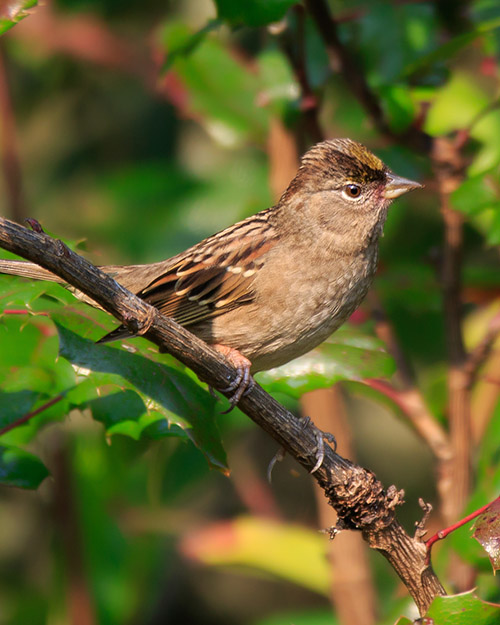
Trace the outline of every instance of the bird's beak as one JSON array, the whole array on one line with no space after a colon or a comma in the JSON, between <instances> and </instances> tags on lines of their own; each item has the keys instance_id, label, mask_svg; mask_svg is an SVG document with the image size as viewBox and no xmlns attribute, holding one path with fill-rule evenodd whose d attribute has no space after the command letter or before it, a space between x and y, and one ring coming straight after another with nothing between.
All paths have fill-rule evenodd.
<instances>
[{"instance_id":1,"label":"bird's beak","mask_svg":"<svg viewBox=\"0 0 500 625\"><path fill-rule=\"evenodd\" d=\"M385 187L383 193L383 197L387 199L394 199L409 191L423 187L420 183L398 176L391 172L388 172L387 175Z\"/></svg>"}]
</instances>

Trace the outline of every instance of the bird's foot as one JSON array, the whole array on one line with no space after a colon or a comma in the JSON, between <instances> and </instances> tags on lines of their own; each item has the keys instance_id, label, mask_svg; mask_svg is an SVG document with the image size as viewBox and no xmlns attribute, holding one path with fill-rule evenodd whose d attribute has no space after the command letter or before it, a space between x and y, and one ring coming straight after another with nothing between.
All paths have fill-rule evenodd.
<instances>
[{"instance_id":1,"label":"bird's foot","mask_svg":"<svg viewBox=\"0 0 500 625\"><path fill-rule=\"evenodd\" d=\"M223 412L222 414L228 413L237 405L241 398L249 392L253 387L255 383L250 373L251 362L236 349L224 345L216 344L212 346L220 353L225 356L228 361L235 367L237 374L231 383L225 388L219 389L223 394L233 393L228 398L230 405L229 409Z\"/></svg>"},{"instance_id":2,"label":"bird's foot","mask_svg":"<svg viewBox=\"0 0 500 625\"><path fill-rule=\"evenodd\" d=\"M272 480L272 472L277 462L282 462L286 454L286 451L284 447L281 447L276 453L271 460L268 466L267 473L267 479L270 484Z\"/></svg>"},{"instance_id":3,"label":"bird's foot","mask_svg":"<svg viewBox=\"0 0 500 625\"><path fill-rule=\"evenodd\" d=\"M325 440L331 444L335 453L337 444L335 438L331 433L322 431L314 424L310 418L306 416L302 420L302 424L303 430L310 427L313 429L316 440L316 444L315 453L316 463L310 472L311 474L317 471L321 466L324 460L325 450L325 446L324 442Z\"/></svg>"}]
</instances>

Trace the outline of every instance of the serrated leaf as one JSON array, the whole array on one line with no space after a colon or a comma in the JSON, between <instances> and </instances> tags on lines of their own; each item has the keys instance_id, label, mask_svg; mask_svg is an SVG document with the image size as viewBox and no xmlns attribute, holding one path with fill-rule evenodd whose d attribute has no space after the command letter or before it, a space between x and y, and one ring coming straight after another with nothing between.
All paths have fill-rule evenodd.
<instances>
[{"instance_id":1,"label":"serrated leaf","mask_svg":"<svg viewBox=\"0 0 500 625\"><path fill-rule=\"evenodd\" d=\"M32 310L33 303L48 291L50 290L50 283L41 281L27 281L23 279L10 277L2 280L2 290L0 293L0 302L1 314L5 314L5 311L11 309L23 309ZM59 285L57 288L62 289Z\"/></svg>"},{"instance_id":2,"label":"serrated leaf","mask_svg":"<svg viewBox=\"0 0 500 625\"><path fill-rule=\"evenodd\" d=\"M227 467L226 457L214 417L215 399L188 375L181 368L171 356L164 355L163 359L169 364L160 363L141 355L105 345L98 345L91 341L80 336L63 325L62 319L58 318L55 322L59 337L60 355L78 367L79 374L86 376L96 385L113 385L138 394L146 407L163 414L166 425L173 423L182 428L205 455L212 466L225 471ZM151 426L151 421L145 415L136 426L119 428L117 424L129 421L114 421L113 430L138 436L140 429ZM135 417L139 414L134 410Z\"/></svg>"},{"instance_id":3,"label":"serrated leaf","mask_svg":"<svg viewBox=\"0 0 500 625\"><path fill-rule=\"evenodd\" d=\"M236 2L233 0L215 0L218 17L223 20L234 26L244 25L254 27L263 26L267 24L281 20L292 5L296 3L296 0L245 0L242 2Z\"/></svg>"},{"instance_id":4,"label":"serrated leaf","mask_svg":"<svg viewBox=\"0 0 500 625\"><path fill-rule=\"evenodd\" d=\"M149 411L140 395L131 389L115 392L102 397L91 400L88 405L92 412L93 418L105 425L107 435L120 434L128 436L136 440L140 439L144 429L159 420L166 421L165 416L156 411Z\"/></svg>"},{"instance_id":5,"label":"serrated leaf","mask_svg":"<svg viewBox=\"0 0 500 625\"><path fill-rule=\"evenodd\" d=\"M434 599L430 607L426 616L434 620L434 625L497 625L500 621L500 605L486 602L483 601L474 594L474 590L457 595L449 596L439 596Z\"/></svg>"},{"instance_id":6,"label":"serrated leaf","mask_svg":"<svg viewBox=\"0 0 500 625\"><path fill-rule=\"evenodd\" d=\"M497 498L475 522L473 536L481 545L487 553L492 565L494 571L500 570L500 498Z\"/></svg>"},{"instance_id":7,"label":"serrated leaf","mask_svg":"<svg viewBox=\"0 0 500 625\"><path fill-rule=\"evenodd\" d=\"M395 371L395 365L393 359L384 349L383 343L376 338L349 327L345 326L321 345L307 354L280 367L259 373L259 381L270 392L281 392L296 398L307 392L320 388L328 387L341 380L359 380L370 377L388 377Z\"/></svg>"},{"instance_id":8,"label":"serrated leaf","mask_svg":"<svg viewBox=\"0 0 500 625\"><path fill-rule=\"evenodd\" d=\"M27 489L36 489L49 474L49 472L43 463L35 456L25 451L18 448L4 445L0 445L0 484Z\"/></svg>"}]
</instances>

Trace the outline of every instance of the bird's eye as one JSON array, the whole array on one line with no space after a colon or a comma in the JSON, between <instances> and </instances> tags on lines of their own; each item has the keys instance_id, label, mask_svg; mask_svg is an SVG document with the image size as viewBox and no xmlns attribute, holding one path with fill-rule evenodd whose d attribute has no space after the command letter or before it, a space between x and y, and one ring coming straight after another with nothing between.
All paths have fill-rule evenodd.
<instances>
[{"instance_id":1,"label":"bird's eye","mask_svg":"<svg viewBox=\"0 0 500 625\"><path fill-rule=\"evenodd\" d=\"M355 199L359 197L361 193L361 189L360 186L352 183L347 185L346 185L344 189L345 194L350 198Z\"/></svg>"}]
</instances>

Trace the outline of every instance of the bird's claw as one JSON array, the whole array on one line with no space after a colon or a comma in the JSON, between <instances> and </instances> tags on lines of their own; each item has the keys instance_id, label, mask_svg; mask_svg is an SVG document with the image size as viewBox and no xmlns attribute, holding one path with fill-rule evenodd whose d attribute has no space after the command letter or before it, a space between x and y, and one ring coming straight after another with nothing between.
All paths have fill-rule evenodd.
<instances>
[{"instance_id":1,"label":"bird's claw","mask_svg":"<svg viewBox=\"0 0 500 625\"><path fill-rule=\"evenodd\" d=\"M335 451L337 445L335 437L331 433L322 431L314 424L310 418L306 416L302 421L303 430L309 427L313 428L316 441L315 455L316 463L310 473L315 473L323 464L325 453L325 446L324 442L325 440L330 443Z\"/></svg>"},{"instance_id":2,"label":"bird's claw","mask_svg":"<svg viewBox=\"0 0 500 625\"><path fill-rule=\"evenodd\" d=\"M248 359L235 349L224 345L217 344L213 346L217 351L223 354L236 369L236 376L227 387L218 390L226 395L231 394L228 398L230 405L229 409L221 413L226 414L236 406L243 396L250 392L255 383L250 373L251 363Z\"/></svg>"},{"instance_id":3,"label":"bird's claw","mask_svg":"<svg viewBox=\"0 0 500 625\"><path fill-rule=\"evenodd\" d=\"M277 462L281 462L284 458L286 454L286 451L282 446L276 453L273 457L269 463L267 471L267 478L269 483L271 483L272 479L272 472Z\"/></svg>"},{"instance_id":4,"label":"bird's claw","mask_svg":"<svg viewBox=\"0 0 500 625\"><path fill-rule=\"evenodd\" d=\"M234 393L228 398L230 406L227 410L224 411L220 414L227 414L237 405L241 398L249 393L254 386L255 382L250 373L250 368L248 367L239 366L237 369L237 374L233 381L226 387L219 390L224 394Z\"/></svg>"}]
</instances>

